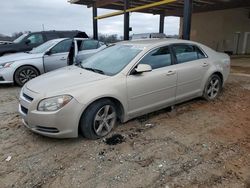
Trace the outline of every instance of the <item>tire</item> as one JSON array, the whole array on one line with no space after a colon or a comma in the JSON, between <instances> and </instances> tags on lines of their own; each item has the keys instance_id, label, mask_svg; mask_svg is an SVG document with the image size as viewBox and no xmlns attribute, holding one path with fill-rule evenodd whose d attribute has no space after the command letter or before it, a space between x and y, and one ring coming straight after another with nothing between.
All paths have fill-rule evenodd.
<instances>
[{"instance_id":1,"label":"tire","mask_svg":"<svg viewBox=\"0 0 250 188\"><path fill-rule=\"evenodd\" d=\"M39 74L39 73L37 69L31 66L23 66L19 68L18 68L15 73L14 75L14 79L15 83L19 86L23 86L25 83L34 78L40 75Z\"/></svg>"},{"instance_id":2,"label":"tire","mask_svg":"<svg viewBox=\"0 0 250 188\"><path fill-rule=\"evenodd\" d=\"M85 137L89 139L98 139L103 137L109 134L115 126L117 121L117 111L113 102L107 99L103 99L96 102L95 102L89 106L83 114L80 121L80 128L81 134Z\"/></svg>"},{"instance_id":3,"label":"tire","mask_svg":"<svg viewBox=\"0 0 250 188\"><path fill-rule=\"evenodd\" d=\"M205 86L203 93L203 98L207 100L207 101L211 101L217 98L219 95L222 89L222 81L220 77L218 75L214 74L208 79L208 80Z\"/></svg>"}]
</instances>

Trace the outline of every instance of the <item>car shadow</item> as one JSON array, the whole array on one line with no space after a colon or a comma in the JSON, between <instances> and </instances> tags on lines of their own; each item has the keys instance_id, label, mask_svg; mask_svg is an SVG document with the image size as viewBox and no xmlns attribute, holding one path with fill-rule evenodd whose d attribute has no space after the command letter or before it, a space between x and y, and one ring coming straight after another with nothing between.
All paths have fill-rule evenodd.
<instances>
[{"instance_id":1,"label":"car shadow","mask_svg":"<svg viewBox=\"0 0 250 188\"><path fill-rule=\"evenodd\" d=\"M137 122L144 124L142 123L147 123L150 119L163 114L167 113L171 114L171 113L175 114L174 116L178 115L178 109L182 108L189 107L193 104L195 103L199 103L202 104L207 102L206 100L201 97L192 99L191 100L176 104L177 105L170 106L157 111L134 118L128 121L128 122L135 121L139 121Z\"/></svg>"},{"instance_id":2,"label":"car shadow","mask_svg":"<svg viewBox=\"0 0 250 188\"><path fill-rule=\"evenodd\" d=\"M0 84L0 89L11 88L21 88L17 86L18 85L12 84Z\"/></svg>"}]
</instances>

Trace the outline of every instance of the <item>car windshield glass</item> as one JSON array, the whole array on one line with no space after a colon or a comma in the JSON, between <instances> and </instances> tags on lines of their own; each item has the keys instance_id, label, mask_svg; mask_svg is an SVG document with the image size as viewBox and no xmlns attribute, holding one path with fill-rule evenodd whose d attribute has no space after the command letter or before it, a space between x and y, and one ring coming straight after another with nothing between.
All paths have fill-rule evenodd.
<instances>
[{"instance_id":1,"label":"car windshield glass","mask_svg":"<svg viewBox=\"0 0 250 188\"><path fill-rule=\"evenodd\" d=\"M22 35L13 41L13 43L19 43L29 34L24 34Z\"/></svg>"},{"instance_id":2,"label":"car windshield glass","mask_svg":"<svg viewBox=\"0 0 250 188\"><path fill-rule=\"evenodd\" d=\"M44 53L53 46L59 42L52 40L50 41L49 41L35 48L32 48L34 49L29 52L30 53L34 54L37 53Z\"/></svg>"},{"instance_id":3,"label":"car windshield glass","mask_svg":"<svg viewBox=\"0 0 250 188\"><path fill-rule=\"evenodd\" d=\"M111 76L116 74L118 73L136 57L136 56L143 50L139 48L132 45L116 45L109 47L101 51L89 58L81 62L81 67L86 69L89 70Z\"/></svg>"}]
</instances>

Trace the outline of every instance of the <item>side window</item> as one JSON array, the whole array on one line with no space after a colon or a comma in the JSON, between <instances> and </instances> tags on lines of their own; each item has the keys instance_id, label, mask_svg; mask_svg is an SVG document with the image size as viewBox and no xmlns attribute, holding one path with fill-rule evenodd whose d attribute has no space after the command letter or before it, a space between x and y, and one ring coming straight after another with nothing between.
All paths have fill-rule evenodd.
<instances>
[{"instance_id":1,"label":"side window","mask_svg":"<svg viewBox=\"0 0 250 188\"><path fill-rule=\"evenodd\" d=\"M48 41L54 39L59 38L59 36L55 33L48 33L47 32L46 37Z\"/></svg>"},{"instance_id":2,"label":"side window","mask_svg":"<svg viewBox=\"0 0 250 188\"><path fill-rule=\"evenodd\" d=\"M31 35L26 39L30 40L30 44L40 44L44 42L42 34L35 34Z\"/></svg>"},{"instance_id":3,"label":"side window","mask_svg":"<svg viewBox=\"0 0 250 188\"><path fill-rule=\"evenodd\" d=\"M198 53L198 58L201 59L206 58L206 55L202 52L200 48L196 47L197 55Z\"/></svg>"},{"instance_id":4,"label":"side window","mask_svg":"<svg viewBox=\"0 0 250 188\"><path fill-rule=\"evenodd\" d=\"M192 45L175 45L173 48L174 51L177 59L177 62L178 64L187 62L192 61L199 59L204 58L206 57L204 53L197 47Z\"/></svg>"},{"instance_id":5,"label":"side window","mask_svg":"<svg viewBox=\"0 0 250 188\"><path fill-rule=\"evenodd\" d=\"M66 39L68 40L65 40L59 43L51 49L51 52L52 54L59 53L69 52L70 48L72 44L72 40L70 39Z\"/></svg>"},{"instance_id":6,"label":"side window","mask_svg":"<svg viewBox=\"0 0 250 188\"><path fill-rule=\"evenodd\" d=\"M171 65L171 54L168 46L164 47L162 47L155 50L154 50L145 56L140 62L140 64L147 64L151 66L153 70L154 69L155 69Z\"/></svg>"},{"instance_id":7,"label":"side window","mask_svg":"<svg viewBox=\"0 0 250 188\"><path fill-rule=\"evenodd\" d=\"M82 43L80 50L86 50L97 49L98 47L98 41L92 40L84 40Z\"/></svg>"}]
</instances>

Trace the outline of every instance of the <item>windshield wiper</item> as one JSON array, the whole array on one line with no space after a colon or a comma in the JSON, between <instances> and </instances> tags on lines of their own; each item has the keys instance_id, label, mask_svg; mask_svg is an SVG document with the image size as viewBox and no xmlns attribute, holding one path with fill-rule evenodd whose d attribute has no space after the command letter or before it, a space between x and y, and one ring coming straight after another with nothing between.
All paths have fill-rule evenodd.
<instances>
[{"instance_id":1,"label":"windshield wiper","mask_svg":"<svg viewBox=\"0 0 250 188\"><path fill-rule=\"evenodd\" d=\"M102 74L106 75L105 74L102 70L92 68L86 67L81 66L82 68L90 71Z\"/></svg>"}]
</instances>

